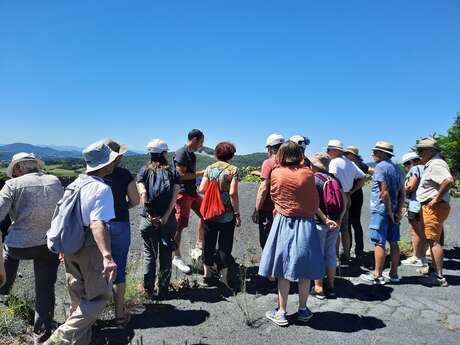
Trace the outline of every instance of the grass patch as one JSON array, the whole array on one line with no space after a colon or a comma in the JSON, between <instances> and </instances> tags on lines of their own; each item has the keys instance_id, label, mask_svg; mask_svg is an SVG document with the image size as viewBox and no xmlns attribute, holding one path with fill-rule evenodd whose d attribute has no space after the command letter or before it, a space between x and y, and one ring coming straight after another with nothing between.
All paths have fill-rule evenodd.
<instances>
[{"instance_id":1,"label":"grass patch","mask_svg":"<svg viewBox=\"0 0 460 345\"><path fill-rule=\"evenodd\" d=\"M4 302L4 306L0 306L0 345L25 344L31 342L27 335L28 333L28 324L33 320L33 308L31 308L33 301L26 298L21 298L15 295L11 294L6 296Z\"/></svg>"},{"instance_id":2,"label":"grass patch","mask_svg":"<svg viewBox=\"0 0 460 345\"><path fill-rule=\"evenodd\" d=\"M144 303L145 299L143 292L142 285L142 265L139 259L132 259L129 263L127 268L127 272L125 284L125 303L128 308L134 306Z\"/></svg>"},{"instance_id":3,"label":"grass patch","mask_svg":"<svg viewBox=\"0 0 460 345\"><path fill-rule=\"evenodd\" d=\"M409 257L412 256L413 250L412 243L405 240L401 240L397 243L399 244L400 252L401 254L407 256L405 257Z\"/></svg>"}]
</instances>

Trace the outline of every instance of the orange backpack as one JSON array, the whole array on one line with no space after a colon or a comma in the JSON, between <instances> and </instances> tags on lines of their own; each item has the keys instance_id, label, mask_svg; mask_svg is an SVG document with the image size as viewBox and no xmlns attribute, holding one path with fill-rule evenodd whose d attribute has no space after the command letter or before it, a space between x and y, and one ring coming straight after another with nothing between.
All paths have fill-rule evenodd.
<instances>
[{"instance_id":1,"label":"orange backpack","mask_svg":"<svg viewBox=\"0 0 460 345\"><path fill-rule=\"evenodd\" d=\"M208 181L202 202L200 208L200 212L204 220L211 220L220 216L225 213L225 206L222 199L219 186L219 178L222 172L227 169L229 165L221 170L216 178L210 179Z\"/></svg>"}]
</instances>

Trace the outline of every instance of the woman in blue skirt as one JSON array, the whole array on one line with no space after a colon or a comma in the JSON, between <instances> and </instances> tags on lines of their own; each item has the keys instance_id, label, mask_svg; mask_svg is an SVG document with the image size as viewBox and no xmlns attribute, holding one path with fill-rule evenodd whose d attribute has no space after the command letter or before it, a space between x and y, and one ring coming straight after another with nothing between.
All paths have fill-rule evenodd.
<instances>
[{"instance_id":1,"label":"woman in blue skirt","mask_svg":"<svg viewBox=\"0 0 460 345\"><path fill-rule=\"evenodd\" d=\"M271 197L275 205L276 215L265 246L263 251L259 270L259 274L266 277L275 277L278 281L278 308L267 312L266 317L278 325L283 326L289 325L286 316L286 307L291 281L298 281L299 305L297 320L303 322L308 321L313 315L306 305L310 287L310 280L322 279L324 275L324 266L319 237L317 232L314 218L319 206L319 198L313 173L310 169L303 166L303 153L300 147L291 141L282 145L277 154L277 161L280 166L271 173Z\"/></svg>"}]
</instances>

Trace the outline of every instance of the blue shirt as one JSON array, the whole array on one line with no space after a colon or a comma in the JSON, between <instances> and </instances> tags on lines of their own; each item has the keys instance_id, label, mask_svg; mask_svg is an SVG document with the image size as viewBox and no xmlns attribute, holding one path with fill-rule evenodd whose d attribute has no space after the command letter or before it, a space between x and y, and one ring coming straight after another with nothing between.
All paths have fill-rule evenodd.
<instances>
[{"instance_id":1,"label":"blue shirt","mask_svg":"<svg viewBox=\"0 0 460 345\"><path fill-rule=\"evenodd\" d=\"M408 209L410 212L419 213L420 211L420 204L416 199L416 189L412 192L407 194L406 197L408 201ZM412 167L409 171L406 176L406 183L407 183L412 175L414 175L418 178L420 183L420 179L424 171L424 166L422 165L419 165Z\"/></svg>"},{"instance_id":2,"label":"blue shirt","mask_svg":"<svg viewBox=\"0 0 460 345\"><path fill-rule=\"evenodd\" d=\"M378 163L375 167L372 183L370 207L372 213L378 213L383 215L387 214L384 204L380 196L380 190L379 186L380 182L384 182L387 186L390 196L392 211L395 212L398 210L398 195L404 182L404 178L401 169L389 160L385 160Z\"/></svg>"}]
</instances>

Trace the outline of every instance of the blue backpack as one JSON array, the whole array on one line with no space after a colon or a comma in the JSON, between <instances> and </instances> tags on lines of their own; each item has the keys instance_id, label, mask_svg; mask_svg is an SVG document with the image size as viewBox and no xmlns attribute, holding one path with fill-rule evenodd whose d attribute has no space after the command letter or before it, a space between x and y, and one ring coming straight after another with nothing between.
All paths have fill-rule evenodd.
<instances>
[{"instance_id":1,"label":"blue backpack","mask_svg":"<svg viewBox=\"0 0 460 345\"><path fill-rule=\"evenodd\" d=\"M80 194L81 188L95 181L86 175L81 174L73 183L66 187L64 195L57 205L52 219L51 226L46 235L48 249L54 253L73 254L79 251L83 246L85 239L85 228L82 217L81 211Z\"/></svg>"}]
</instances>

